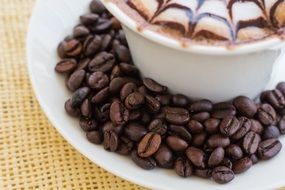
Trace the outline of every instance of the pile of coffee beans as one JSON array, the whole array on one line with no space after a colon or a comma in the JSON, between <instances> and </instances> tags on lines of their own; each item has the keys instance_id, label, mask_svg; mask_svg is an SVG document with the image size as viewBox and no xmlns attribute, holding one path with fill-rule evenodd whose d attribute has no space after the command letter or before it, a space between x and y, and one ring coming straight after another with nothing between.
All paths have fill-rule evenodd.
<instances>
[{"instance_id":1,"label":"pile of coffee beans","mask_svg":"<svg viewBox=\"0 0 285 190\"><path fill-rule=\"evenodd\" d=\"M236 175L248 170L259 161L271 159L279 153L282 147L278 138L281 134L285 134L285 83L281 83L273 90L263 92L259 104L244 96L237 97L232 101L213 104L210 100L203 100L193 101L181 94L170 94L166 87L149 78L141 78L138 70L133 64L128 45L120 24L104 7L98 0L93 0L90 6L91 12L80 17L80 24L75 27L72 35L65 38L58 46L58 54L61 59L54 69L59 73L66 75L66 87L74 94L65 102L65 110L71 116L80 118L79 126L86 132L87 139L93 144L102 144L106 150L123 155L130 155L135 164L148 171L157 167L172 169L181 177L187 177L194 175L204 178L211 178L218 183L223 184L232 181Z\"/></svg>"}]
</instances>

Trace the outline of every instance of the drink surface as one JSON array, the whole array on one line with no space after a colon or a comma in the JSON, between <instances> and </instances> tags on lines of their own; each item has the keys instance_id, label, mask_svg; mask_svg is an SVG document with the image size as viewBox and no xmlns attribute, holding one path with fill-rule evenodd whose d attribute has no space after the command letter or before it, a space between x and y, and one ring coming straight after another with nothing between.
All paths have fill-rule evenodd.
<instances>
[{"instance_id":1,"label":"drink surface","mask_svg":"<svg viewBox=\"0 0 285 190\"><path fill-rule=\"evenodd\" d=\"M178 39L182 41L190 41L194 43L205 43L210 45L247 43L253 41L260 40L274 35L283 36L285 25L285 0L110 0L136 21L140 29L150 29L172 38Z\"/></svg>"}]
</instances>

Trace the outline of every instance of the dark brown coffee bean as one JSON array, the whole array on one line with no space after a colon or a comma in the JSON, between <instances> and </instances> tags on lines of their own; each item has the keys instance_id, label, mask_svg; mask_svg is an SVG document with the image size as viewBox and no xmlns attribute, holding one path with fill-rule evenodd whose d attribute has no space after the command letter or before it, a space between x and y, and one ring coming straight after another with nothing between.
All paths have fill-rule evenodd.
<instances>
[{"instance_id":1,"label":"dark brown coffee bean","mask_svg":"<svg viewBox=\"0 0 285 190\"><path fill-rule=\"evenodd\" d=\"M143 137L147 134L147 131L144 126L137 123L129 123L124 129L124 131L127 137L131 140L137 142L139 142L142 138Z\"/></svg>"},{"instance_id":2,"label":"dark brown coffee bean","mask_svg":"<svg viewBox=\"0 0 285 190\"><path fill-rule=\"evenodd\" d=\"M64 59L59 62L57 64L55 68L55 71L59 73L69 73L75 70L77 65L77 61L74 59Z\"/></svg>"},{"instance_id":3,"label":"dark brown coffee bean","mask_svg":"<svg viewBox=\"0 0 285 190\"><path fill-rule=\"evenodd\" d=\"M78 40L74 39L69 39L60 43L58 47L58 54L62 59L67 58L75 58L80 55L80 54L82 51L82 45Z\"/></svg>"},{"instance_id":4,"label":"dark brown coffee bean","mask_svg":"<svg viewBox=\"0 0 285 190\"><path fill-rule=\"evenodd\" d=\"M173 167L173 159L174 157L172 152L167 146L163 145L162 144L155 154L154 157L158 165L163 168L169 168Z\"/></svg>"},{"instance_id":5,"label":"dark brown coffee bean","mask_svg":"<svg viewBox=\"0 0 285 190\"><path fill-rule=\"evenodd\" d=\"M234 116L236 113L236 109L233 105L232 103L224 102L220 103L218 103L213 106L212 117L219 119L222 119L227 116Z\"/></svg>"},{"instance_id":6,"label":"dark brown coffee bean","mask_svg":"<svg viewBox=\"0 0 285 190\"><path fill-rule=\"evenodd\" d=\"M212 170L210 169L196 169L195 171L195 175L198 177L207 179L211 177L212 173Z\"/></svg>"},{"instance_id":7,"label":"dark brown coffee bean","mask_svg":"<svg viewBox=\"0 0 285 190\"><path fill-rule=\"evenodd\" d=\"M285 95L285 82L282 82L278 83L278 84L276 88L281 92L282 92L283 95Z\"/></svg>"},{"instance_id":8,"label":"dark brown coffee bean","mask_svg":"<svg viewBox=\"0 0 285 190\"><path fill-rule=\"evenodd\" d=\"M254 101L248 98L249 97L242 96L238 96L240 97L235 98L233 102L234 105L240 113L242 115L246 117L252 118L256 113L257 111L257 107Z\"/></svg>"},{"instance_id":9,"label":"dark brown coffee bean","mask_svg":"<svg viewBox=\"0 0 285 190\"><path fill-rule=\"evenodd\" d=\"M285 114L280 120L278 124L278 127L281 134L285 134Z\"/></svg>"},{"instance_id":10,"label":"dark brown coffee bean","mask_svg":"<svg viewBox=\"0 0 285 190\"><path fill-rule=\"evenodd\" d=\"M78 39L80 40L86 38L90 33L89 29L86 27L82 25L79 25L75 27L73 31L73 36Z\"/></svg>"},{"instance_id":11,"label":"dark brown coffee bean","mask_svg":"<svg viewBox=\"0 0 285 190\"><path fill-rule=\"evenodd\" d=\"M259 162L259 160L256 154L252 154L250 157L250 158L252 161L252 163L253 165Z\"/></svg>"},{"instance_id":12,"label":"dark brown coffee bean","mask_svg":"<svg viewBox=\"0 0 285 190\"><path fill-rule=\"evenodd\" d=\"M139 110L132 110L130 113L129 117L129 121L135 121L140 119L142 115L141 111Z\"/></svg>"},{"instance_id":13,"label":"dark brown coffee bean","mask_svg":"<svg viewBox=\"0 0 285 190\"><path fill-rule=\"evenodd\" d=\"M229 137L230 136L231 136L237 132L241 126L240 127L240 123L239 121L236 117L232 116L225 116L220 125L220 132L224 135Z\"/></svg>"},{"instance_id":14,"label":"dark brown coffee bean","mask_svg":"<svg viewBox=\"0 0 285 190\"><path fill-rule=\"evenodd\" d=\"M166 140L167 145L174 151L181 151L185 150L188 146L188 143L182 139L178 137L174 136L168 136Z\"/></svg>"},{"instance_id":15,"label":"dark brown coffee bean","mask_svg":"<svg viewBox=\"0 0 285 190\"><path fill-rule=\"evenodd\" d=\"M250 132L246 135L245 136L243 140L243 147L244 151L248 154L254 154L257 150L259 144L261 140L260 136L257 134L253 132Z\"/></svg>"},{"instance_id":16,"label":"dark brown coffee bean","mask_svg":"<svg viewBox=\"0 0 285 190\"><path fill-rule=\"evenodd\" d=\"M172 98L172 105L174 106L181 107L185 107L189 104L189 100L185 95L179 94L175 94L177 95L173 95Z\"/></svg>"},{"instance_id":17,"label":"dark brown coffee bean","mask_svg":"<svg viewBox=\"0 0 285 190\"><path fill-rule=\"evenodd\" d=\"M229 138L224 136L220 134L215 134L211 136L210 136L207 142L208 142L208 145L212 148L222 147L224 148L228 146L229 144L230 146L230 140Z\"/></svg>"},{"instance_id":18,"label":"dark brown coffee bean","mask_svg":"<svg viewBox=\"0 0 285 190\"><path fill-rule=\"evenodd\" d=\"M225 152L223 148L221 147L219 147L215 149L210 156L208 162L208 166L212 167L215 166L219 165L223 160L225 155Z\"/></svg>"},{"instance_id":19,"label":"dark brown coffee bean","mask_svg":"<svg viewBox=\"0 0 285 190\"><path fill-rule=\"evenodd\" d=\"M206 165L205 164L205 156L204 152L200 149L194 147L190 147L186 150L186 154L188 158L195 166L199 168L203 168L204 169Z\"/></svg>"},{"instance_id":20,"label":"dark brown coffee bean","mask_svg":"<svg viewBox=\"0 0 285 190\"><path fill-rule=\"evenodd\" d=\"M278 138L280 136L280 132L278 128L279 127L273 126L268 126L270 127L266 127L263 133L262 139L265 140L265 139Z\"/></svg>"},{"instance_id":21,"label":"dark brown coffee bean","mask_svg":"<svg viewBox=\"0 0 285 190\"><path fill-rule=\"evenodd\" d=\"M204 123L205 129L207 133L213 134L218 132L219 130L220 121L219 119L211 118L209 119L207 119Z\"/></svg>"},{"instance_id":22,"label":"dark brown coffee bean","mask_svg":"<svg viewBox=\"0 0 285 190\"><path fill-rule=\"evenodd\" d=\"M206 112L201 112L199 113L198 113L191 115L191 118L194 120L196 120L203 123L205 121L210 118L210 113Z\"/></svg>"},{"instance_id":23,"label":"dark brown coffee bean","mask_svg":"<svg viewBox=\"0 0 285 190\"><path fill-rule=\"evenodd\" d=\"M242 158L243 156L243 152L241 148L237 145L236 144L233 144L229 145L226 149L226 155L232 159L237 160Z\"/></svg>"},{"instance_id":24,"label":"dark brown coffee bean","mask_svg":"<svg viewBox=\"0 0 285 190\"><path fill-rule=\"evenodd\" d=\"M252 126L251 120L245 117L240 117L239 120L240 124L240 128L238 130L235 134L231 136L232 139L237 140L238 140L245 136L251 129L251 124Z\"/></svg>"},{"instance_id":25,"label":"dark brown coffee bean","mask_svg":"<svg viewBox=\"0 0 285 190\"><path fill-rule=\"evenodd\" d=\"M98 129L98 122L94 119L87 118L85 117L81 117L80 120L79 124L82 130L85 130L83 131L88 132L93 131Z\"/></svg>"},{"instance_id":26,"label":"dark brown coffee bean","mask_svg":"<svg viewBox=\"0 0 285 190\"><path fill-rule=\"evenodd\" d=\"M69 78L67 82L67 85L68 89L72 91L73 92L79 88L80 88L81 85L85 77L86 72L83 70L78 70L73 73L72 74Z\"/></svg>"},{"instance_id":27,"label":"dark brown coffee bean","mask_svg":"<svg viewBox=\"0 0 285 190\"><path fill-rule=\"evenodd\" d=\"M159 101L162 106L168 106L170 104L172 97L171 95L167 94L165 95L156 95L155 98L156 99Z\"/></svg>"},{"instance_id":28,"label":"dark brown coffee bean","mask_svg":"<svg viewBox=\"0 0 285 190\"><path fill-rule=\"evenodd\" d=\"M101 122L105 122L110 119L109 117L110 113L110 109L111 105L110 103L106 103L99 107L95 107L94 112L94 114L97 120Z\"/></svg>"},{"instance_id":29,"label":"dark brown coffee bean","mask_svg":"<svg viewBox=\"0 0 285 190\"><path fill-rule=\"evenodd\" d=\"M94 144L101 144L103 140L102 136L102 132L98 131L89 131L91 132L87 132L86 135L88 141Z\"/></svg>"},{"instance_id":30,"label":"dark brown coffee bean","mask_svg":"<svg viewBox=\"0 0 285 190\"><path fill-rule=\"evenodd\" d=\"M151 120L151 117L147 112L143 112L141 118L141 120L140 120L142 124L146 125L150 125L149 124Z\"/></svg>"},{"instance_id":31,"label":"dark brown coffee bean","mask_svg":"<svg viewBox=\"0 0 285 190\"><path fill-rule=\"evenodd\" d=\"M98 35L94 35L96 36L89 36L84 42L83 46L85 55L88 56L92 56L99 52L102 42L102 38Z\"/></svg>"},{"instance_id":32,"label":"dark brown coffee bean","mask_svg":"<svg viewBox=\"0 0 285 190\"><path fill-rule=\"evenodd\" d=\"M109 79L107 75L102 72L96 72L92 73L89 77L87 82L88 82L89 87L95 89L99 90L105 88L109 83Z\"/></svg>"},{"instance_id":33,"label":"dark brown coffee bean","mask_svg":"<svg viewBox=\"0 0 285 190\"><path fill-rule=\"evenodd\" d=\"M88 98L84 100L80 107L81 113L82 116L86 117L90 117L92 113L91 111L92 107L91 109L91 104Z\"/></svg>"},{"instance_id":34,"label":"dark brown coffee bean","mask_svg":"<svg viewBox=\"0 0 285 190\"><path fill-rule=\"evenodd\" d=\"M118 77L113 79L112 79L109 85L110 91L110 92L115 93L116 93L120 92L121 88L126 84L130 82L134 82L135 81L130 78L124 77Z\"/></svg>"},{"instance_id":35,"label":"dark brown coffee bean","mask_svg":"<svg viewBox=\"0 0 285 190\"><path fill-rule=\"evenodd\" d=\"M268 104L262 104L258 110L257 115L258 118L261 123L265 125L270 125L274 124L274 123L276 119L276 113L273 107Z\"/></svg>"},{"instance_id":36,"label":"dark brown coffee bean","mask_svg":"<svg viewBox=\"0 0 285 190\"><path fill-rule=\"evenodd\" d=\"M282 147L282 145L278 139L268 139L264 141L262 141L259 145L258 150L258 154L259 158L263 160L267 160L272 158L277 155L280 151Z\"/></svg>"},{"instance_id":37,"label":"dark brown coffee bean","mask_svg":"<svg viewBox=\"0 0 285 190\"><path fill-rule=\"evenodd\" d=\"M259 121L252 119L251 120L251 129L250 130L260 135L261 135L263 131L263 127L261 123Z\"/></svg>"},{"instance_id":38,"label":"dark brown coffee bean","mask_svg":"<svg viewBox=\"0 0 285 190\"><path fill-rule=\"evenodd\" d=\"M110 79L113 80L115 78L124 76L123 75L123 74L118 65L115 65L112 70L111 72Z\"/></svg>"},{"instance_id":39,"label":"dark brown coffee bean","mask_svg":"<svg viewBox=\"0 0 285 190\"><path fill-rule=\"evenodd\" d=\"M234 172L230 169L224 166L221 166L217 167L213 170L212 175L212 179L213 177L214 181L220 184L224 184L228 183L234 179Z\"/></svg>"},{"instance_id":40,"label":"dark brown coffee bean","mask_svg":"<svg viewBox=\"0 0 285 190\"><path fill-rule=\"evenodd\" d=\"M108 122L104 123L101 128L102 128L102 132L104 133L108 131L112 131L119 135L122 133L123 129L122 125L116 126L111 122L109 120Z\"/></svg>"},{"instance_id":41,"label":"dark brown coffee bean","mask_svg":"<svg viewBox=\"0 0 285 190\"><path fill-rule=\"evenodd\" d=\"M157 101L154 97L147 95L146 94L145 99L146 106L149 112L154 113L158 113L160 109L160 105L161 106L159 102L160 101Z\"/></svg>"},{"instance_id":42,"label":"dark brown coffee bean","mask_svg":"<svg viewBox=\"0 0 285 190\"><path fill-rule=\"evenodd\" d=\"M91 25L96 24L99 18L100 17L96 14L88 13L89 14L85 14L81 16L80 17L80 22L85 25Z\"/></svg>"},{"instance_id":43,"label":"dark brown coffee bean","mask_svg":"<svg viewBox=\"0 0 285 190\"><path fill-rule=\"evenodd\" d=\"M233 165L231 160L227 158L224 158L222 162L221 161L220 166L224 166L230 169L232 169Z\"/></svg>"},{"instance_id":44,"label":"dark brown coffee bean","mask_svg":"<svg viewBox=\"0 0 285 190\"><path fill-rule=\"evenodd\" d=\"M136 92L132 92L134 93L129 94L125 100L125 104L126 108L128 108L130 110L138 109L139 108L145 103L145 99L144 95L140 94L142 93Z\"/></svg>"},{"instance_id":45,"label":"dark brown coffee bean","mask_svg":"<svg viewBox=\"0 0 285 190\"><path fill-rule=\"evenodd\" d=\"M136 76L139 72L138 70L134 65L126 63L122 62L124 63L120 63L119 66L122 72L126 75L132 76Z\"/></svg>"},{"instance_id":46,"label":"dark brown coffee bean","mask_svg":"<svg viewBox=\"0 0 285 190\"><path fill-rule=\"evenodd\" d=\"M155 81L149 78L144 78L143 81L144 86L149 90L155 93L163 93L167 91L167 87L161 85Z\"/></svg>"},{"instance_id":47,"label":"dark brown coffee bean","mask_svg":"<svg viewBox=\"0 0 285 190\"><path fill-rule=\"evenodd\" d=\"M192 134L198 134L203 132L204 130L204 126L199 122L195 120L190 120L187 126L187 127L190 131Z\"/></svg>"},{"instance_id":48,"label":"dark brown coffee bean","mask_svg":"<svg viewBox=\"0 0 285 190\"><path fill-rule=\"evenodd\" d=\"M232 169L235 174L239 174L244 172L250 169L253 164L252 165L252 160L248 157L244 157L246 158L243 158L233 163L233 169Z\"/></svg>"},{"instance_id":49,"label":"dark brown coffee bean","mask_svg":"<svg viewBox=\"0 0 285 190\"><path fill-rule=\"evenodd\" d=\"M156 161L152 158L151 157L147 158L143 158L139 157L139 154L138 156L137 151L133 151L131 154L131 157L134 163L140 167L146 170L150 170L155 168L157 164L156 165Z\"/></svg>"},{"instance_id":50,"label":"dark brown coffee bean","mask_svg":"<svg viewBox=\"0 0 285 190\"><path fill-rule=\"evenodd\" d=\"M148 91L146 87L145 86L141 86L136 90L142 94L147 95L148 93Z\"/></svg>"},{"instance_id":51,"label":"dark brown coffee bean","mask_svg":"<svg viewBox=\"0 0 285 190\"><path fill-rule=\"evenodd\" d=\"M113 55L113 54L105 52L100 52L102 53L97 54L94 58L89 64L89 70L93 72L99 71L104 73L110 71L113 67L115 63L115 59Z\"/></svg>"},{"instance_id":52,"label":"dark brown coffee bean","mask_svg":"<svg viewBox=\"0 0 285 190\"><path fill-rule=\"evenodd\" d=\"M211 112L213 107L213 105L211 101L207 100L200 100L195 102L194 102L190 105L189 110L192 113L207 112Z\"/></svg>"},{"instance_id":53,"label":"dark brown coffee bean","mask_svg":"<svg viewBox=\"0 0 285 190\"><path fill-rule=\"evenodd\" d=\"M92 97L91 102L97 104L101 103L106 100L109 96L110 92L109 91L109 87L106 87L104 88L97 93Z\"/></svg>"},{"instance_id":54,"label":"dark brown coffee bean","mask_svg":"<svg viewBox=\"0 0 285 190\"><path fill-rule=\"evenodd\" d=\"M102 51L106 51L110 49L112 41L112 36L109 34L107 34L102 37L102 41L100 49Z\"/></svg>"},{"instance_id":55,"label":"dark brown coffee bean","mask_svg":"<svg viewBox=\"0 0 285 190\"><path fill-rule=\"evenodd\" d=\"M174 168L177 174L182 177L188 177L192 175L193 171L193 167L191 163L187 158L180 157L176 159L175 163Z\"/></svg>"},{"instance_id":56,"label":"dark brown coffee bean","mask_svg":"<svg viewBox=\"0 0 285 190\"><path fill-rule=\"evenodd\" d=\"M121 29L120 29L117 34L117 38L121 44L128 47L128 45L126 37L124 31Z\"/></svg>"},{"instance_id":57,"label":"dark brown coffee bean","mask_svg":"<svg viewBox=\"0 0 285 190\"><path fill-rule=\"evenodd\" d=\"M202 147L205 142L207 139L207 134L205 133L200 133L195 135L194 135L192 139L192 143L193 145L198 147Z\"/></svg>"},{"instance_id":58,"label":"dark brown coffee bean","mask_svg":"<svg viewBox=\"0 0 285 190\"><path fill-rule=\"evenodd\" d=\"M80 114L80 109L78 108L73 108L71 105L71 101L70 99L66 101L65 104L65 110L70 116L74 117L78 117Z\"/></svg>"},{"instance_id":59,"label":"dark brown coffee bean","mask_svg":"<svg viewBox=\"0 0 285 190\"><path fill-rule=\"evenodd\" d=\"M131 56L130 52L128 48L122 45L119 45L114 48L116 55L121 62L129 62L131 60Z\"/></svg>"},{"instance_id":60,"label":"dark brown coffee bean","mask_svg":"<svg viewBox=\"0 0 285 190\"><path fill-rule=\"evenodd\" d=\"M166 116L166 120L171 123L173 124L180 125L184 125L188 123L190 118L189 113L186 109L182 108L171 107L167 107L164 109Z\"/></svg>"},{"instance_id":61,"label":"dark brown coffee bean","mask_svg":"<svg viewBox=\"0 0 285 190\"><path fill-rule=\"evenodd\" d=\"M100 18L98 19L96 24L92 26L91 31L92 29L92 32L99 34L106 33L111 30L112 25L112 21L110 19L104 18Z\"/></svg>"},{"instance_id":62,"label":"dark brown coffee bean","mask_svg":"<svg viewBox=\"0 0 285 190\"><path fill-rule=\"evenodd\" d=\"M129 112L123 105L123 104L118 101L114 101L111 106L110 109L110 118L113 123L117 125L124 125L129 119Z\"/></svg>"},{"instance_id":63,"label":"dark brown coffee bean","mask_svg":"<svg viewBox=\"0 0 285 190\"><path fill-rule=\"evenodd\" d=\"M112 130L110 131L105 131L104 134L104 138L103 142L104 148L105 149L109 151L114 152L116 151L119 145L119 139L116 133Z\"/></svg>"},{"instance_id":64,"label":"dark brown coffee bean","mask_svg":"<svg viewBox=\"0 0 285 190\"><path fill-rule=\"evenodd\" d=\"M102 4L100 0L92 0L90 6L90 10L94 13L101 14L105 12L106 10L105 6Z\"/></svg>"},{"instance_id":65,"label":"dark brown coffee bean","mask_svg":"<svg viewBox=\"0 0 285 190\"><path fill-rule=\"evenodd\" d=\"M157 134L151 132L147 134L146 134L140 142L138 146L138 155L143 158L152 156L159 148L161 143L161 136Z\"/></svg>"},{"instance_id":66,"label":"dark brown coffee bean","mask_svg":"<svg viewBox=\"0 0 285 190\"><path fill-rule=\"evenodd\" d=\"M284 96L280 90L276 89L269 91L265 94L263 98L265 99L263 100L267 102L271 105L276 109L281 109L285 108L285 100Z\"/></svg>"},{"instance_id":67,"label":"dark brown coffee bean","mask_svg":"<svg viewBox=\"0 0 285 190\"><path fill-rule=\"evenodd\" d=\"M172 125L170 125L169 128L173 134L174 134L182 138L187 142L190 143L192 139L192 137L190 133L188 132L184 126Z\"/></svg>"},{"instance_id":68,"label":"dark brown coffee bean","mask_svg":"<svg viewBox=\"0 0 285 190\"><path fill-rule=\"evenodd\" d=\"M112 24L112 28L115 29L121 29L122 27L120 21L114 17L111 18Z\"/></svg>"},{"instance_id":69,"label":"dark brown coffee bean","mask_svg":"<svg viewBox=\"0 0 285 190\"><path fill-rule=\"evenodd\" d=\"M129 155L131 152L134 146L133 142L127 138L125 137L120 137L120 142L119 146L116 151L116 153L123 155Z\"/></svg>"},{"instance_id":70,"label":"dark brown coffee bean","mask_svg":"<svg viewBox=\"0 0 285 190\"><path fill-rule=\"evenodd\" d=\"M84 87L80 88L74 92L71 98L71 106L74 108L79 107L85 99L89 93L90 91L91 90L87 87Z\"/></svg>"},{"instance_id":71,"label":"dark brown coffee bean","mask_svg":"<svg viewBox=\"0 0 285 190\"><path fill-rule=\"evenodd\" d=\"M90 60L89 58L85 58L81 60L80 60L77 67L77 70L82 70L80 69L86 70L89 64Z\"/></svg>"},{"instance_id":72,"label":"dark brown coffee bean","mask_svg":"<svg viewBox=\"0 0 285 190\"><path fill-rule=\"evenodd\" d=\"M148 127L148 130L154 133L160 134L162 137L167 131L167 125L160 119L155 119L151 121Z\"/></svg>"}]
</instances>

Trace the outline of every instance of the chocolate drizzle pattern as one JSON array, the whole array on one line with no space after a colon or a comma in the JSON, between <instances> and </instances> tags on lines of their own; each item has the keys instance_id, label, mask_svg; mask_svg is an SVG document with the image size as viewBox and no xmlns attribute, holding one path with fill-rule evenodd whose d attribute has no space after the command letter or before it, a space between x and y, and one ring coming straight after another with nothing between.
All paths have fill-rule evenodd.
<instances>
[{"instance_id":1,"label":"chocolate drizzle pattern","mask_svg":"<svg viewBox=\"0 0 285 190\"><path fill-rule=\"evenodd\" d=\"M235 43L261 39L284 30L285 24L285 0L126 0L125 2L134 10L142 16L149 24L161 26L164 28L177 31L183 36L195 40L202 39L206 39L231 42Z\"/></svg>"}]
</instances>

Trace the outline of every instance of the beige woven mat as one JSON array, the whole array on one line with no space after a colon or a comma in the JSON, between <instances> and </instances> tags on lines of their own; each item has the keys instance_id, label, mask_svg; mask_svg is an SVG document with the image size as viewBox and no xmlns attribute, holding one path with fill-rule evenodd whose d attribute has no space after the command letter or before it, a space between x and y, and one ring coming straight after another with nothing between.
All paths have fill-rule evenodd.
<instances>
[{"instance_id":1,"label":"beige woven mat","mask_svg":"<svg viewBox=\"0 0 285 190\"><path fill-rule=\"evenodd\" d=\"M0 190L21 189L98 189L142 189L133 184L127 182L109 173L92 163L84 157L66 142L61 136L51 125L41 110L33 94L27 73L25 50L25 38L29 19L35 0L0 0Z\"/></svg>"}]
</instances>

